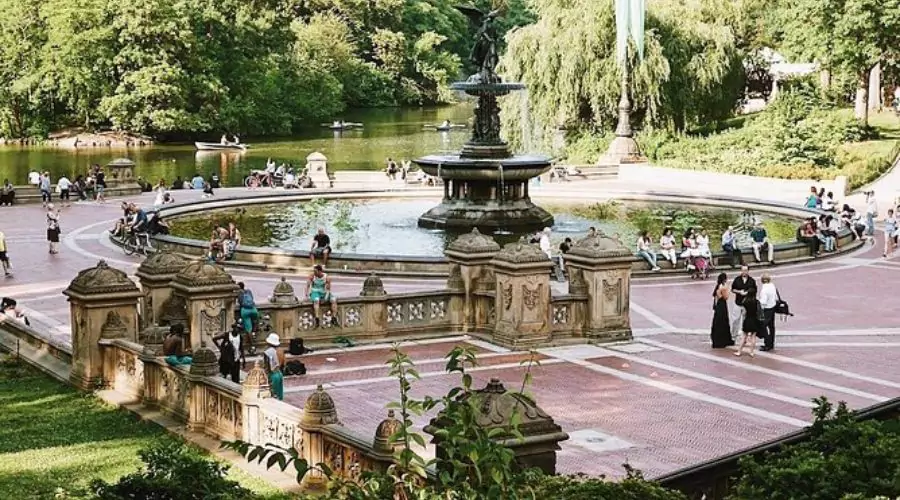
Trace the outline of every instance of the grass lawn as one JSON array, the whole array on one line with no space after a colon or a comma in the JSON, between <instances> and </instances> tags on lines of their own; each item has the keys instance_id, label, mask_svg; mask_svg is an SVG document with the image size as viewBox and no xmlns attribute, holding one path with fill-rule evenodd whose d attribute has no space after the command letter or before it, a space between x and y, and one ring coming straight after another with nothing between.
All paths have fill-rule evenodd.
<instances>
[{"instance_id":1,"label":"grass lawn","mask_svg":"<svg viewBox=\"0 0 900 500\"><path fill-rule=\"evenodd\" d=\"M0 353L0 499L53 499L60 488L76 496L85 493L91 481L96 478L112 481L139 468L138 450L154 442L181 440L155 424L139 421L126 411L108 406L93 396L81 393ZM276 489L233 468L230 475L245 486L269 498L283 497Z\"/></svg>"}]
</instances>

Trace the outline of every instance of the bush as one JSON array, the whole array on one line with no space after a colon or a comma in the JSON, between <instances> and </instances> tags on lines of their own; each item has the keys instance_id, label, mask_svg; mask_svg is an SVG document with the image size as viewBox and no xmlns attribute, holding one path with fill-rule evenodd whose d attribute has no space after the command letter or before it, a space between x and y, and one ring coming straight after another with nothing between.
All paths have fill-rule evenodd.
<instances>
[{"instance_id":1,"label":"bush","mask_svg":"<svg viewBox=\"0 0 900 500\"><path fill-rule=\"evenodd\" d=\"M122 500L131 499L154 500L249 500L257 498L251 491L240 486L237 482L226 479L225 475L229 467L204 457L182 444L169 443L152 446L139 452L139 456L145 465L144 469L123 477L113 485L97 479L91 486L99 500Z\"/></svg>"},{"instance_id":2,"label":"bush","mask_svg":"<svg viewBox=\"0 0 900 500\"><path fill-rule=\"evenodd\" d=\"M582 475L572 476L541 476L535 481L534 490L536 499L574 500L687 500L686 496L678 491L667 489L655 483L646 481L640 473L626 466L628 473L626 478L618 482L609 482L602 477L596 478Z\"/></svg>"},{"instance_id":3,"label":"bush","mask_svg":"<svg viewBox=\"0 0 900 500\"><path fill-rule=\"evenodd\" d=\"M900 421L856 421L844 403L840 403L836 409L824 398L820 398L814 411L816 418L810 429L810 440L761 456L744 458L740 464L740 474L732 498L738 500L828 500L846 498L874 498L880 495L895 498L900 496Z\"/></svg>"}]
</instances>

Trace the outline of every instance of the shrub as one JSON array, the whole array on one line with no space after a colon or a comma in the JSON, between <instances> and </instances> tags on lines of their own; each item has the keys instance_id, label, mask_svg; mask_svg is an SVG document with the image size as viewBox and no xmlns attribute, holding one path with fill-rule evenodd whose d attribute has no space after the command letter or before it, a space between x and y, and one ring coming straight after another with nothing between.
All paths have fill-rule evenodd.
<instances>
[{"instance_id":1,"label":"shrub","mask_svg":"<svg viewBox=\"0 0 900 500\"><path fill-rule=\"evenodd\" d=\"M738 500L828 500L849 497L870 499L881 495L893 498L900 496L900 424L896 421L856 421L844 403L840 403L836 409L825 398L818 398L814 411L816 418L809 430L809 440L757 457L744 458L740 464L740 474L732 498Z\"/></svg>"},{"instance_id":2,"label":"shrub","mask_svg":"<svg viewBox=\"0 0 900 500\"><path fill-rule=\"evenodd\" d=\"M655 483L646 481L639 472L626 466L627 474L626 478L618 482L611 482L602 477L596 478L582 475L570 476L540 476L533 485L535 498L540 499L573 500L687 500L686 496L678 491L667 489Z\"/></svg>"},{"instance_id":3,"label":"shrub","mask_svg":"<svg viewBox=\"0 0 900 500\"><path fill-rule=\"evenodd\" d=\"M224 478L229 467L204 457L180 443L167 443L152 446L140 451L139 456L146 466L141 470L123 477L114 485L97 479L91 486L99 500L122 500L131 499L154 500L250 500L256 497L251 491L242 487L237 482Z\"/></svg>"}]
</instances>

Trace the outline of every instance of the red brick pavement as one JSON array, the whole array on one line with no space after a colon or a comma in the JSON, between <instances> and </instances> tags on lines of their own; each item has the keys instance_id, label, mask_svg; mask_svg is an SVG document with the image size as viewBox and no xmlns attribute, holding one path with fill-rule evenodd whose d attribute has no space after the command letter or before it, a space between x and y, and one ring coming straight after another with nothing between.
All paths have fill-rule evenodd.
<instances>
[{"instance_id":1,"label":"red brick pavement","mask_svg":"<svg viewBox=\"0 0 900 500\"><path fill-rule=\"evenodd\" d=\"M651 476L753 445L797 428L797 422L809 420L809 410L803 402L822 394L859 408L899 394L900 372L896 364L900 334L894 290L900 259L880 260L881 241L874 247L868 247L849 256L798 266L785 266L772 269L778 287L798 315L779 327L777 357L735 358L730 351L712 351L708 345L713 280L693 282L684 277L635 280L632 287L632 324L639 336L673 327L686 333L648 335L646 342L658 342L690 352L663 349L626 354L609 351L574 360L544 359L542 366L534 368L535 381L530 388L540 404L572 435L593 430L625 440L631 447L612 451L591 451L584 440L573 439L563 444L558 463L562 471L619 476L626 461ZM76 272L105 257L113 265L132 273L139 261L102 242L99 236L120 213L116 201L102 206L91 204L64 209L61 222L65 240L61 255L51 256L46 251L43 209L35 205L6 209L0 227L6 234L16 275L0 282L0 295L16 296L57 339L67 340L68 307L60 292ZM385 404L397 398L396 381L381 381L388 369L379 365L387 359L388 347L357 349L307 356L310 375L288 379L288 401L301 406L314 383L337 384L329 390L347 427L369 438L385 413ZM440 395L458 382L455 376L433 373L443 370L441 358L455 342L414 344L404 347L427 376L414 384L414 395ZM495 375L514 389L521 381L524 369L518 364L526 354L493 355L481 348L483 370L472 373L478 387ZM261 301L267 297L279 276L260 272L235 271L235 278L244 281ZM442 281L386 279L390 291L414 291L441 287ZM363 278L336 276L334 287L338 296L357 295ZM290 278L299 295L303 291L302 277ZM736 383L756 388L755 392L728 386ZM836 388L816 387L811 381L827 382ZM746 411L747 406L767 413L763 417ZM749 366L765 367L774 373L751 371ZM647 366L638 359L666 365ZM415 419L421 427L430 416ZM149 204L149 194L136 199ZM197 196L187 191L180 198Z\"/></svg>"}]
</instances>

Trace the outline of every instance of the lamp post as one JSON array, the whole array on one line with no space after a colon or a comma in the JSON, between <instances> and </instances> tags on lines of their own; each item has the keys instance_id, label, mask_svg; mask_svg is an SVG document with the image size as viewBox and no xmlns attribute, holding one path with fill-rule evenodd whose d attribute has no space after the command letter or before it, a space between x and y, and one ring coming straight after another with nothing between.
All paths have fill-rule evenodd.
<instances>
[{"instance_id":1,"label":"lamp post","mask_svg":"<svg viewBox=\"0 0 900 500\"><path fill-rule=\"evenodd\" d=\"M617 54L617 59L622 68L621 91L618 107L618 121L614 138L607 151L598 161L599 166L619 166L623 164L643 163L647 161L633 137L633 131L630 124L632 105L630 94L630 76L627 53L629 37L633 40L640 60L643 56L644 15L645 11L644 0L616 0Z\"/></svg>"}]
</instances>

